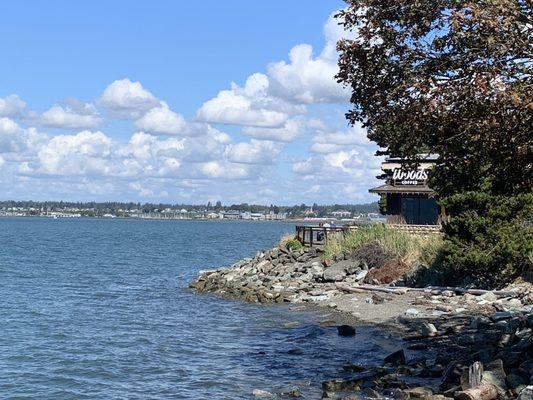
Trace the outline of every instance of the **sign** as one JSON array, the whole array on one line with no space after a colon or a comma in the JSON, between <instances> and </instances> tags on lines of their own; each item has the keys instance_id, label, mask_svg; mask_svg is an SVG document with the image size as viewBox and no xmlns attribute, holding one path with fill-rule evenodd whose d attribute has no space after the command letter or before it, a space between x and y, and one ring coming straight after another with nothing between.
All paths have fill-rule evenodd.
<instances>
[{"instance_id":1,"label":"sign","mask_svg":"<svg viewBox=\"0 0 533 400\"><path fill-rule=\"evenodd\" d=\"M400 168L395 168L393 171L392 180L394 184L409 185L413 185L424 184L428 177L428 174L426 169L409 170L405 170Z\"/></svg>"}]
</instances>

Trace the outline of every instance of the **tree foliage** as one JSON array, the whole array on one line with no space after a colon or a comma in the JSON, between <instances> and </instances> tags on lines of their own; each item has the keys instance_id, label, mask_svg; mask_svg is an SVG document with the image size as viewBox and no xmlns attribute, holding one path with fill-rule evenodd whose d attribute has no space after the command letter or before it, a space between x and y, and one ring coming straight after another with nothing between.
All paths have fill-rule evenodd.
<instances>
[{"instance_id":1,"label":"tree foliage","mask_svg":"<svg viewBox=\"0 0 533 400\"><path fill-rule=\"evenodd\" d=\"M346 115L351 123L361 122L367 129L369 137L383 149L380 153L408 157L414 165L420 152L431 152L440 156L430 176L430 186L437 191L451 218L444 227L446 241L442 267L453 272L448 275L463 283L467 281L484 286L501 286L531 269L533 241L531 215L533 211L532 170L533 148L533 9L530 0L346 0L348 6L337 15L340 22L354 37L338 42L339 64L338 81L352 89L352 108Z\"/></svg>"},{"instance_id":2,"label":"tree foliage","mask_svg":"<svg viewBox=\"0 0 533 400\"><path fill-rule=\"evenodd\" d=\"M469 192L448 197L443 203L455 216L443 227L447 238L443 254L443 265L450 284L463 283L471 283L481 287L501 286L511 282L519 276L530 276L533 272L533 194L522 194L515 196L492 196L485 193Z\"/></svg>"},{"instance_id":3,"label":"tree foliage","mask_svg":"<svg viewBox=\"0 0 533 400\"><path fill-rule=\"evenodd\" d=\"M338 48L340 54L338 80L352 89L351 103L353 107L346 116L351 123L360 122L368 129L369 135L387 154L408 156L414 160L420 151L428 151L441 155L429 183L442 197L471 190L500 194L527 192L531 190L533 89L532 66L533 11L529 0L485 0L477 1L441 0L347 0L348 7L336 16L343 26L354 33L355 39L339 41Z\"/></svg>"}]
</instances>

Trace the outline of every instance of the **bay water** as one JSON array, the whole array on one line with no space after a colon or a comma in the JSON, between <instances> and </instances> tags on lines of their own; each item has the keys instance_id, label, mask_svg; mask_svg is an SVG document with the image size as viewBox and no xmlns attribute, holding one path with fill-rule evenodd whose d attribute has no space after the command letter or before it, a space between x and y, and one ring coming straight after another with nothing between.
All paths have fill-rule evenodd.
<instances>
[{"instance_id":1,"label":"bay water","mask_svg":"<svg viewBox=\"0 0 533 400\"><path fill-rule=\"evenodd\" d=\"M0 399L250 399L254 388L277 392L297 386L306 399L320 398L322 380L340 376L345 361L353 361L368 365L379 363L386 349L384 336L375 329L360 327L355 338L338 337L335 327L321 327L316 322L327 317L326 311L291 311L288 305L260 305L222 299L213 295L199 295L188 289L188 285L197 275L199 270L227 266L262 249L274 246L283 234L294 232L294 223L283 222L208 221L17 218L0 217Z\"/></svg>"}]
</instances>

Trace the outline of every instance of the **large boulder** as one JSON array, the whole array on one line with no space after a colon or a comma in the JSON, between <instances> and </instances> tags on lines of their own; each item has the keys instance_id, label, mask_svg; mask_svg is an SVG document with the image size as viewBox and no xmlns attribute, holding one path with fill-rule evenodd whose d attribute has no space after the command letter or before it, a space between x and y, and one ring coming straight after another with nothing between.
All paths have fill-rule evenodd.
<instances>
[{"instance_id":1,"label":"large boulder","mask_svg":"<svg viewBox=\"0 0 533 400\"><path fill-rule=\"evenodd\" d=\"M354 274L360 271L360 269L357 262L350 260L342 260L334 263L330 266L326 268L323 273L323 280L326 282L332 282L343 281L347 275Z\"/></svg>"}]
</instances>

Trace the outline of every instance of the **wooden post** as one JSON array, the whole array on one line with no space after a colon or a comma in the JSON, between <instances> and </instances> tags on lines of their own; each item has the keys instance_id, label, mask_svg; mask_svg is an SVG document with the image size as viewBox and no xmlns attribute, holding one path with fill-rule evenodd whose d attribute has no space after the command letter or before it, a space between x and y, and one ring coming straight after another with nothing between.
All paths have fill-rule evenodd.
<instances>
[{"instance_id":1,"label":"wooden post","mask_svg":"<svg viewBox=\"0 0 533 400\"><path fill-rule=\"evenodd\" d=\"M313 229L314 228L310 227L310 247L313 247Z\"/></svg>"}]
</instances>

